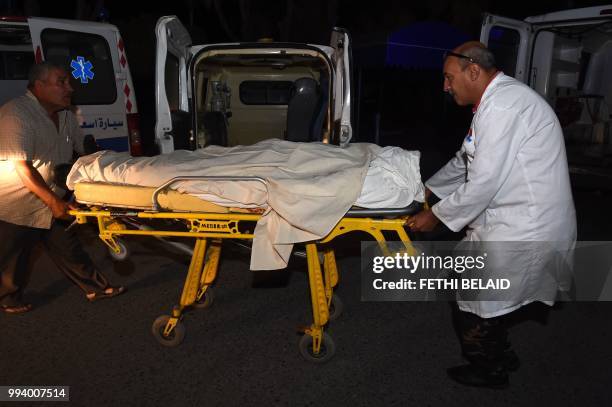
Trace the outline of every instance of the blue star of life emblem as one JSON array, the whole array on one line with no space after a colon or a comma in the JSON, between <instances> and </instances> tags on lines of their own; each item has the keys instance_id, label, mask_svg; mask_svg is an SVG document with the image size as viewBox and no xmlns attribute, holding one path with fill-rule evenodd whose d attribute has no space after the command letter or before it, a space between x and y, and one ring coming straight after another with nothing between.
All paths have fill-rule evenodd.
<instances>
[{"instance_id":1,"label":"blue star of life emblem","mask_svg":"<svg viewBox=\"0 0 612 407\"><path fill-rule=\"evenodd\" d=\"M72 60L70 66L73 68L72 75L75 79L80 79L80 82L84 84L88 83L89 80L94 78L93 66L91 62L86 60L81 56L77 56L76 60Z\"/></svg>"}]
</instances>

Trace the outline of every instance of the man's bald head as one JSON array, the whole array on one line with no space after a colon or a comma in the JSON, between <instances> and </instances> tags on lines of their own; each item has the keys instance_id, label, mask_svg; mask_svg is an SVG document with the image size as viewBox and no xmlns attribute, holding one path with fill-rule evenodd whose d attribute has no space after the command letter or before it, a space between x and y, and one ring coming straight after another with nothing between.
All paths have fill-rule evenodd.
<instances>
[{"instance_id":1,"label":"man's bald head","mask_svg":"<svg viewBox=\"0 0 612 407\"><path fill-rule=\"evenodd\" d=\"M494 55L483 43L476 41L469 41L455 48L453 52L467 57L470 59L462 58L458 58L461 68L465 70L470 63L474 63L478 65L486 71L490 71L496 69L496 64Z\"/></svg>"}]
</instances>

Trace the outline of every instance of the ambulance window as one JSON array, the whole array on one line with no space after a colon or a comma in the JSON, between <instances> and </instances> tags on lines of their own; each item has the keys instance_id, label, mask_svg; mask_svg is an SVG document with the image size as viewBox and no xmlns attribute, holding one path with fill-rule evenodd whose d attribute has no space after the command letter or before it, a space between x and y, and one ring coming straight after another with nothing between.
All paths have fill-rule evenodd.
<instances>
[{"instance_id":1,"label":"ambulance window","mask_svg":"<svg viewBox=\"0 0 612 407\"><path fill-rule=\"evenodd\" d=\"M34 61L33 52L13 51L0 51L0 80L27 80L29 70Z\"/></svg>"},{"instance_id":2,"label":"ambulance window","mask_svg":"<svg viewBox=\"0 0 612 407\"><path fill-rule=\"evenodd\" d=\"M289 101L291 89L294 83L290 81L242 81L239 87L239 93L240 101L246 105L287 105Z\"/></svg>"},{"instance_id":3,"label":"ambulance window","mask_svg":"<svg viewBox=\"0 0 612 407\"><path fill-rule=\"evenodd\" d=\"M179 59L175 56L169 53L168 53L166 58L165 71L165 82L166 96L168 101L169 107L171 111L175 111L179 110Z\"/></svg>"},{"instance_id":4,"label":"ambulance window","mask_svg":"<svg viewBox=\"0 0 612 407\"><path fill-rule=\"evenodd\" d=\"M117 88L111 54L107 40L99 35L55 29L44 29L41 34L41 38L45 59L65 66L68 72L72 74L72 85L74 89L72 102L76 105L90 105L113 104L117 98Z\"/></svg>"},{"instance_id":5,"label":"ambulance window","mask_svg":"<svg viewBox=\"0 0 612 407\"><path fill-rule=\"evenodd\" d=\"M493 26L489 34L488 47L495 56L497 67L507 75L514 76L516 72L516 66L520 42L520 35L518 31L510 28L498 26Z\"/></svg>"}]
</instances>

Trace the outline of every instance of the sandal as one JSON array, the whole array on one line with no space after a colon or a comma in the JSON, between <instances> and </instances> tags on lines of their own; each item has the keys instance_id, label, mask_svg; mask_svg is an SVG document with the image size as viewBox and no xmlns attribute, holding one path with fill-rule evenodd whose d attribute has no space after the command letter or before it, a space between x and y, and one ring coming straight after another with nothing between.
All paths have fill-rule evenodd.
<instances>
[{"instance_id":1,"label":"sandal","mask_svg":"<svg viewBox=\"0 0 612 407\"><path fill-rule=\"evenodd\" d=\"M96 291L85 294L88 301L93 302L102 299L114 297L121 294L127 290L123 286L113 287L109 286L102 291Z\"/></svg>"},{"instance_id":2,"label":"sandal","mask_svg":"<svg viewBox=\"0 0 612 407\"><path fill-rule=\"evenodd\" d=\"M32 304L22 304L18 305L14 305L12 306L6 305L0 305L0 309L5 313L10 314L22 314L28 312L33 309Z\"/></svg>"}]
</instances>

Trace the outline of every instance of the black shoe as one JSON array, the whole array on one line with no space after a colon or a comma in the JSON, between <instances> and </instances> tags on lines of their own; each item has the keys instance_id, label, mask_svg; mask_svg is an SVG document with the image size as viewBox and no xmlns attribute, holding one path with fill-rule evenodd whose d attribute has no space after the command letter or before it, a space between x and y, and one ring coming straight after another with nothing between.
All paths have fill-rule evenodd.
<instances>
[{"instance_id":1,"label":"black shoe","mask_svg":"<svg viewBox=\"0 0 612 407\"><path fill-rule=\"evenodd\" d=\"M450 378L461 384L469 386L493 388L506 388L509 384L508 374L505 368L499 368L492 370L488 370L472 364L468 364L449 368L447 372Z\"/></svg>"},{"instance_id":2,"label":"black shoe","mask_svg":"<svg viewBox=\"0 0 612 407\"><path fill-rule=\"evenodd\" d=\"M509 372L515 372L519 368L521 364L520 360L517 355L514 351L510 349L503 352L503 353L499 362L500 365ZM487 359L483 355L479 354L474 354L472 355L464 353L463 355L466 360L471 363L477 365L487 364Z\"/></svg>"}]
</instances>

